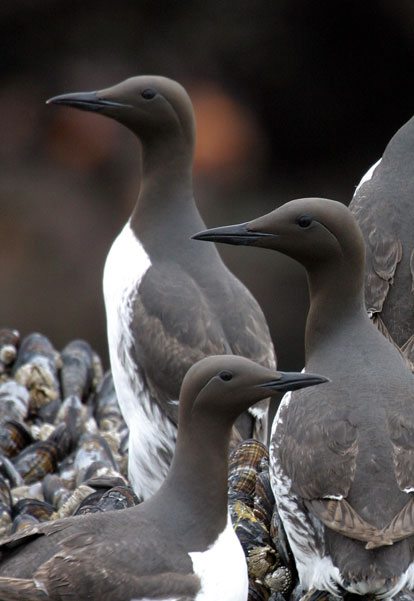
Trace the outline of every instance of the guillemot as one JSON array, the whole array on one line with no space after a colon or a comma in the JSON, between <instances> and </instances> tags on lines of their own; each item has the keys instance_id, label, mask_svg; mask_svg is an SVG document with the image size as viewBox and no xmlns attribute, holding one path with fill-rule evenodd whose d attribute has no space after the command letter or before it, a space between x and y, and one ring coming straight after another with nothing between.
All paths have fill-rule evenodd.
<instances>
[{"instance_id":1,"label":"guillemot","mask_svg":"<svg viewBox=\"0 0 414 601\"><path fill-rule=\"evenodd\" d=\"M227 490L228 452L232 425L237 417L255 402L287 390L296 389L326 382L326 378L311 374L275 372L240 356L209 356L191 367L183 381L180 395L177 443L170 471L158 492L149 500L132 508L110 512L88 514L39 525L4 540L0 546L0 599L27 601L48 600L59 601L70 598L107 601L178 599L201 601L247 601L247 568L243 552L227 514Z\"/></svg>"},{"instance_id":2,"label":"guillemot","mask_svg":"<svg viewBox=\"0 0 414 601\"><path fill-rule=\"evenodd\" d=\"M374 164L364 176L356 189L349 207L355 216L364 236L367 252L365 282L365 296L367 309L380 330L400 348L407 359L414 365L414 243L413 239L414 217L413 199L414 191L414 118L411 119L397 131L386 147L381 159Z\"/></svg>"},{"instance_id":3,"label":"guillemot","mask_svg":"<svg viewBox=\"0 0 414 601\"><path fill-rule=\"evenodd\" d=\"M284 253L301 263L307 271L310 295L310 308L307 320L305 342L306 370L322 371L332 381L319 390L293 393L282 400L273 424L270 453L271 459L272 484L277 504L295 559L301 584L305 590L321 589L337 595L345 591L358 594L370 594L380 598L391 598L405 587L414 588L414 430L414 378L398 350L372 325L364 306L364 243L362 234L351 212L343 204L325 199L311 198L291 201L272 212L247 223L208 230L195 235L197 239L264 247Z\"/></svg>"},{"instance_id":4,"label":"guillemot","mask_svg":"<svg viewBox=\"0 0 414 601\"><path fill-rule=\"evenodd\" d=\"M67 94L52 98L48 102L98 112L122 123L139 138L142 148L142 177L138 199L130 219L113 244L106 261L104 272L104 289L111 368L122 413L129 428L129 477L137 495L145 499L156 491L167 473L174 449L177 426L177 401L181 382L187 370L195 361L212 354L231 353L247 357L267 367L276 368L275 355L266 321L260 307L247 289L225 266L215 248L202 247L190 239L191 234L205 226L194 201L192 178L192 167L195 137L195 123L191 100L182 86L173 80L157 76L139 76L98 92ZM253 436L264 442L267 438L267 404L265 400L238 419L236 438L243 439Z\"/></svg>"}]
</instances>

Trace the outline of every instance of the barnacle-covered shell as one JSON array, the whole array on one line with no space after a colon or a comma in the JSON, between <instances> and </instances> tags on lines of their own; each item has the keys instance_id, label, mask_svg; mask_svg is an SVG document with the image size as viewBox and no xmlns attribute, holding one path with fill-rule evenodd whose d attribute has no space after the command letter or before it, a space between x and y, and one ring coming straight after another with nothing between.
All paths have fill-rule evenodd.
<instances>
[{"instance_id":1,"label":"barnacle-covered shell","mask_svg":"<svg viewBox=\"0 0 414 601\"><path fill-rule=\"evenodd\" d=\"M17 349L20 341L20 335L18 331L14 329L8 328L0 328L0 377L6 372L8 367L12 364L15 359L17 353Z\"/></svg>"},{"instance_id":2,"label":"barnacle-covered shell","mask_svg":"<svg viewBox=\"0 0 414 601\"><path fill-rule=\"evenodd\" d=\"M33 438L30 432L22 422L14 419L9 419L0 423L0 452L9 457L10 458L16 456L20 451L33 442Z\"/></svg>"},{"instance_id":3,"label":"barnacle-covered shell","mask_svg":"<svg viewBox=\"0 0 414 601\"><path fill-rule=\"evenodd\" d=\"M94 376L94 358L92 349L88 342L81 340L74 340L65 346L61 353L62 367L60 373L61 387L64 400L69 396L76 396L81 400L85 400L90 392Z\"/></svg>"},{"instance_id":4,"label":"barnacle-covered shell","mask_svg":"<svg viewBox=\"0 0 414 601\"><path fill-rule=\"evenodd\" d=\"M65 517L71 516L82 501L92 493L95 492L93 488L82 483L63 504L59 508L52 516L51 519L57 519Z\"/></svg>"},{"instance_id":5,"label":"barnacle-covered shell","mask_svg":"<svg viewBox=\"0 0 414 601\"><path fill-rule=\"evenodd\" d=\"M288 594L291 588L292 584L292 574L290 570L285 566L278 566L274 571L270 572L264 577L264 581L266 585L272 591L279 592L283 594Z\"/></svg>"},{"instance_id":6,"label":"barnacle-covered shell","mask_svg":"<svg viewBox=\"0 0 414 601\"><path fill-rule=\"evenodd\" d=\"M30 399L28 390L22 385L13 380L7 380L0 383L0 420L13 419L20 421L25 419L28 413Z\"/></svg>"},{"instance_id":7,"label":"barnacle-covered shell","mask_svg":"<svg viewBox=\"0 0 414 601\"><path fill-rule=\"evenodd\" d=\"M24 338L19 349L16 360L14 364L12 372L16 381L28 389L30 396L30 411L35 414L40 407L56 400L59 396L59 384L57 376L57 361L58 355L49 340L43 335L36 333L32 333Z\"/></svg>"},{"instance_id":8,"label":"barnacle-covered shell","mask_svg":"<svg viewBox=\"0 0 414 601\"><path fill-rule=\"evenodd\" d=\"M268 573L275 565L280 563L274 549L268 545L260 546L249 548L247 556L247 561L249 576L262 581Z\"/></svg>"},{"instance_id":9,"label":"barnacle-covered shell","mask_svg":"<svg viewBox=\"0 0 414 601\"><path fill-rule=\"evenodd\" d=\"M37 441L22 451L14 460L14 464L17 470L27 484L35 482L43 478L47 473L51 473L56 470L58 457L58 452L56 444L48 441Z\"/></svg>"}]
</instances>

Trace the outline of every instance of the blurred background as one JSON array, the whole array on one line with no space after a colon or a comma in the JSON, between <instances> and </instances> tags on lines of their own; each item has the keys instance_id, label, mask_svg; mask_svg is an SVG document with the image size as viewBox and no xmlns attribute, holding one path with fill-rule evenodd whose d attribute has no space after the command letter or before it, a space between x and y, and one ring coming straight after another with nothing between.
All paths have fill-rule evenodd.
<instances>
[{"instance_id":1,"label":"blurred background","mask_svg":"<svg viewBox=\"0 0 414 601\"><path fill-rule=\"evenodd\" d=\"M0 324L15 327L25 334L36 330L48 335L58 349L77 336L87 339L107 362L104 309L101 288L103 263L111 243L131 212L139 190L139 147L133 135L116 123L97 115L44 104L47 98L60 93L101 89L132 75L154 73L176 78L188 89L196 110L198 137L195 165L195 188L198 205L208 226L246 221L298 196L325 196L348 203L361 176L380 157L389 138L414 112L414 3L410 0L342 0L334 3L308 0L185 0L2 0L0 7L0 265ZM269 251L223 246L219 249L228 265L249 286L262 306L270 324L282 369L300 368L303 360L303 328L308 304L304 272L294 262Z\"/></svg>"}]
</instances>

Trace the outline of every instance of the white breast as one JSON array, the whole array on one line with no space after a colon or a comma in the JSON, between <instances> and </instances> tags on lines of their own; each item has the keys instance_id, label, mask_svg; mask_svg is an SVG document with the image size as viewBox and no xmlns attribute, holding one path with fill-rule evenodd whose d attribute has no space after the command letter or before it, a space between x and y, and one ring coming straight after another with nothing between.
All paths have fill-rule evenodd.
<instances>
[{"instance_id":1,"label":"white breast","mask_svg":"<svg viewBox=\"0 0 414 601\"><path fill-rule=\"evenodd\" d=\"M197 596L195 601L246 601L248 594L248 583L247 566L241 545L233 529L229 516L226 527L212 546L203 552L193 552L189 553L193 563L193 570L201 579L201 589Z\"/></svg>"},{"instance_id":2,"label":"white breast","mask_svg":"<svg viewBox=\"0 0 414 601\"><path fill-rule=\"evenodd\" d=\"M372 178L374 172L376 168L379 164L380 164L381 160L380 158L374 165L372 165L362 178L357 187L354 194L355 195L361 186Z\"/></svg>"},{"instance_id":3,"label":"white breast","mask_svg":"<svg viewBox=\"0 0 414 601\"><path fill-rule=\"evenodd\" d=\"M136 494L145 500L158 489L168 470L169 464L164 458L172 455L175 443L176 429L166 417L155 402L151 402L148 391L141 377L133 356L134 341L131 326L133 319L133 301L143 277L151 266L149 257L133 232L128 222L115 240L107 257L104 270L103 286L107 320L107 328L110 360L114 383L121 411L129 429L129 478Z\"/></svg>"}]
</instances>

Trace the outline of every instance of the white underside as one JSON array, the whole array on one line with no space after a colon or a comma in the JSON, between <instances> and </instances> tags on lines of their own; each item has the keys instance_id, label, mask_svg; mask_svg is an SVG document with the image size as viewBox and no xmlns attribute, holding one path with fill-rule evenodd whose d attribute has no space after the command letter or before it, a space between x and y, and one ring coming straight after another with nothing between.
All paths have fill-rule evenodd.
<instances>
[{"instance_id":1,"label":"white underside","mask_svg":"<svg viewBox=\"0 0 414 601\"><path fill-rule=\"evenodd\" d=\"M198 575L201 581L201 589L196 597L196 601L246 601L248 594L248 580L246 560L240 543L233 529L230 517L228 518L226 527L211 547L203 552L195 552L189 553L192 560L194 573Z\"/></svg>"},{"instance_id":2,"label":"white underside","mask_svg":"<svg viewBox=\"0 0 414 601\"><path fill-rule=\"evenodd\" d=\"M151 265L148 255L132 231L128 222L114 242L107 257L104 270L103 286L107 320L107 327L110 361L114 383L121 411L129 429L129 452L128 475L135 492L141 499L146 499L156 492L167 474L170 464L164 460L164 455L171 456L175 447L176 428L161 410L157 404L150 400L149 393L142 380L131 352L134 347L134 342L130 325L133 319L132 296L136 291L143 277Z\"/></svg>"},{"instance_id":3,"label":"white underside","mask_svg":"<svg viewBox=\"0 0 414 601\"><path fill-rule=\"evenodd\" d=\"M371 179L375 170L380 163L382 159L380 159L373 165L372 165L362 178L355 190L354 195L356 194L362 185Z\"/></svg>"},{"instance_id":4,"label":"white underside","mask_svg":"<svg viewBox=\"0 0 414 601\"><path fill-rule=\"evenodd\" d=\"M324 531L325 527L316 517L304 512L298 498L291 490L291 480L283 471L277 459L276 450L280 442L277 435L278 428L282 426L281 412L290 404L292 393L288 392L283 398L273 421L270 446L270 476L272 489L275 496L277 508L285 530L295 560L300 582L305 591L312 589L325 590L334 595L341 595L337 587L341 586L350 592L361 595L373 594L380 599L389 599L393 597L404 588L414 590L414 564L392 585L379 578L345 585L338 568L334 566L330 557L325 554L324 541Z\"/></svg>"}]
</instances>

